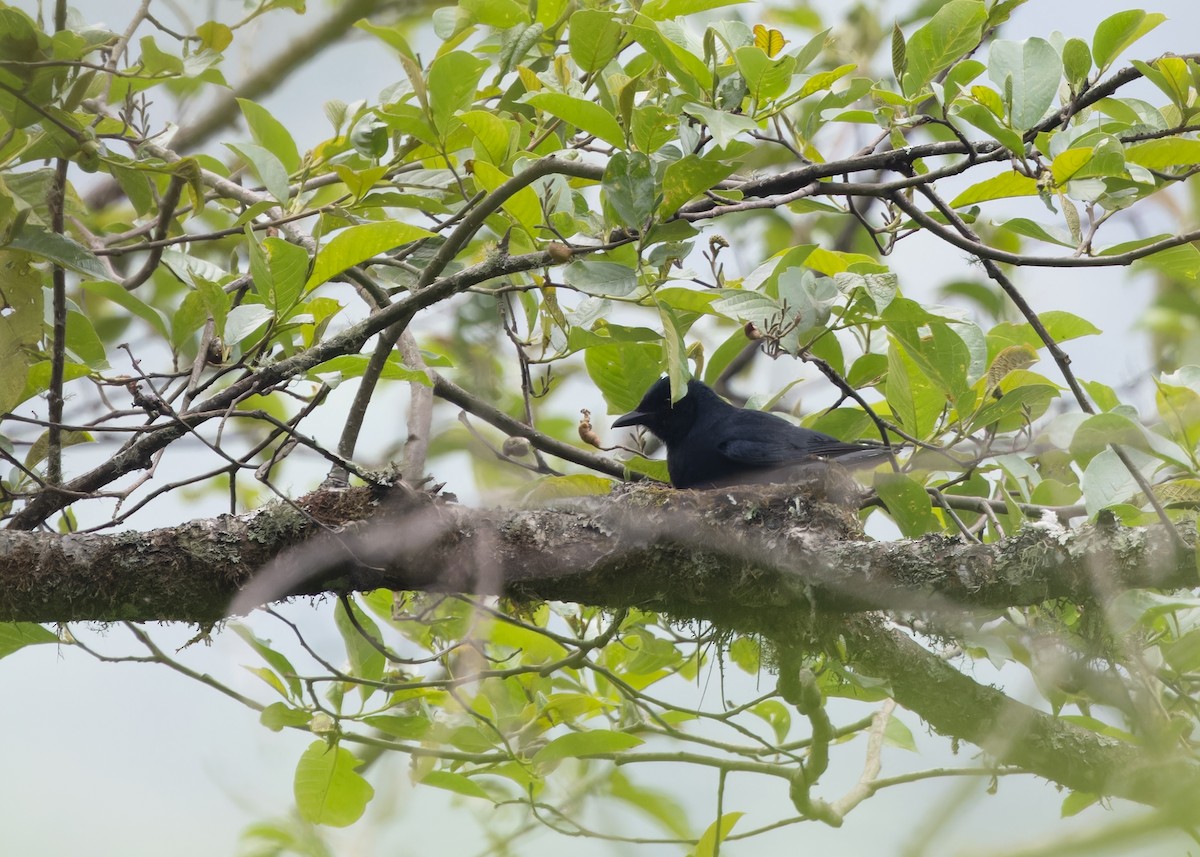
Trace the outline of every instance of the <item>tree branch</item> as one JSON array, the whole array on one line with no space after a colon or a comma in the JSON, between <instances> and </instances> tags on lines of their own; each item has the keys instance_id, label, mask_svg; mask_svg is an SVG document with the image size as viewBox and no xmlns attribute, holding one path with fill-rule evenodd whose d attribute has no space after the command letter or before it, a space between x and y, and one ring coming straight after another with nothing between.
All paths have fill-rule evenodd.
<instances>
[{"instance_id":1,"label":"tree branch","mask_svg":"<svg viewBox=\"0 0 1200 857\"><path fill-rule=\"evenodd\" d=\"M0 621L211 621L292 595L376 589L491 592L612 607L634 606L731 625L790 623L800 610L857 611L882 608L945 611L995 610L1063 598L1081 602L1132 587L1183 587L1195 582L1194 557L1177 554L1166 528L1091 525L1068 531L1052 526L1029 526L1015 537L991 544L967 544L937 535L909 541L875 542L862 538L853 506L820 498L827 485L814 483L706 492L630 487L610 497L576 498L568 509L477 510L418 495L397 501L368 488L316 492L289 504L141 533L68 535L0 531Z\"/></svg>"}]
</instances>

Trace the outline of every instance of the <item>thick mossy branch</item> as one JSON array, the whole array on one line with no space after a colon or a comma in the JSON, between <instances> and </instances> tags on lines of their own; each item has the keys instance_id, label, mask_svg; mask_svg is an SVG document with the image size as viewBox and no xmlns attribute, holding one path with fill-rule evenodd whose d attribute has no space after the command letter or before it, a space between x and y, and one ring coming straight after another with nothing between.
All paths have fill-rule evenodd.
<instances>
[{"instance_id":1,"label":"thick mossy branch","mask_svg":"<svg viewBox=\"0 0 1200 857\"><path fill-rule=\"evenodd\" d=\"M1150 746L1123 742L1074 725L1012 699L995 688L978 683L897 629L887 628L869 616L849 617L842 628L850 662L864 674L888 680L895 702L918 713L936 732L981 746L1000 763L1018 766L1078 792L1121 797L1178 813L1181 821L1194 818L1196 796L1200 793L1200 767L1179 752L1174 741L1164 742L1157 752Z\"/></svg>"},{"instance_id":2,"label":"thick mossy branch","mask_svg":"<svg viewBox=\"0 0 1200 857\"><path fill-rule=\"evenodd\" d=\"M751 614L760 627L775 610L782 619L798 609L849 612L871 609L967 610L1029 605L1056 598L1084 601L1132 587L1180 587L1195 583L1194 557L1177 554L1168 533L1156 528L1029 526L1015 537L990 545L967 544L941 536L881 543L864 538L845 487L816 482L799 486L692 492L650 487L627 488L615 495L566 501L556 508L481 511L409 492L325 491L240 516L225 516L147 532L71 535L0 531L0 620L54 622L131 620L208 622L292 595L379 588L495 593L614 607L637 606L741 628Z\"/></svg>"},{"instance_id":3,"label":"thick mossy branch","mask_svg":"<svg viewBox=\"0 0 1200 857\"><path fill-rule=\"evenodd\" d=\"M612 607L637 606L766 636L783 651L836 639L852 668L887 681L895 699L944 734L977 744L998 759L1079 791L1118 796L1174 810L1180 797L1200 792L1200 766L1098 735L1022 704L970 678L868 611L907 608L952 613L1038 603L1047 599L1100 600L1129 587L1180 587L1195 583L1194 554L1177 555L1171 535L1156 528L1029 526L1016 537L993 545L972 545L933 535L913 541L873 542L862 536L851 491L825 480L799 486L692 492L653 487L625 488L611 496L568 500L559 508L477 511L409 490L350 489L318 492L290 504L142 533L71 535L0 530L0 620L43 621L179 620L208 623L287 596L379 588L494 593Z\"/></svg>"}]
</instances>

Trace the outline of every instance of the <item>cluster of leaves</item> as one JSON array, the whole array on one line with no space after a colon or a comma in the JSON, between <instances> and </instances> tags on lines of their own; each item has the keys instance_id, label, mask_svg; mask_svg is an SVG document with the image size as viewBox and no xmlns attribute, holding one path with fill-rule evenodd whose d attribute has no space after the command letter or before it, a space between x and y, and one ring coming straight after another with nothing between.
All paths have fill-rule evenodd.
<instances>
[{"instance_id":1,"label":"cluster of leaves","mask_svg":"<svg viewBox=\"0 0 1200 857\"><path fill-rule=\"evenodd\" d=\"M895 471L874 474L868 515L887 515L905 537L944 532L987 543L1016 533L1028 515L1050 510L1063 519L1113 513L1131 525L1190 517L1200 499L1200 369L1160 366L1153 424L1104 383L1076 380L1060 344L1100 331L1071 312L1034 313L999 266L1137 266L1180 281L1200 274L1196 232L1108 239L1122 212L1190 179L1200 158L1194 132L1200 69L1194 57L1167 56L1118 68L1118 58L1164 18L1137 10L1115 14L1085 38L992 39L1020 3L953 0L891 35L891 79L869 67L880 43L859 44L796 13L782 31L746 22L725 0L651 0L637 7L467 0L432 14L438 45L426 58L411 46L412 22L376 16L355 26L390 49L395 75L373 102L326 104L331 136L305 145L256 100L221 101L210 124L243 122L248 137L214 152L181 151L149 95L185 97L225 85L223 54L253 21L303 4L264 1L235 23L206 22L181 37L161 28L130 46L120 34L70 18L48 33L19 8L0 5L0 361L0 452L9 466L0 488L0 510L14 527L110 528L169 491L228 487L235 510L278 488L272 471L294 452L368 478L353 458L366 407L379 379L445 395L444 369L469 389L455 403L500 428L490 403L523 422L535 449L496 444L475 462L484 488L519 485L528 499L607 491L613 480L559 473L542 459L572 433L553 389L584 372L613 414L627 411L664 371L679 395L690 375L724 389L753 353L807 364L841 391L839 404L803 422L842 438L879 437L913 448ZM560 617L575 637L553 630L545 607L532 617L499 616L482 634L473 608L451 599L393 614L390 593L363 600L415 652L389 648L369 614L345 601L338 616L351 666L309 679L249 630L240 631L268 664L259 672L283 697L262 711L267 726L309 729L319 737L297 770L297 802L311 822L351 824L372 796L346 743L410 752L420 782L553 815L577 796L552 792L550 773L584 758L640 761L631 750L653 734L723 751L712 766L789 778L792 765L829 749L818 706L803 706L813 737L798 740L776 691L731 712L687 711L646 697L653 682L694 676L702 663L652 614L605 619L582 607ZM1131 602L1128 622L1161 658L1141 674L1181 717L1200 663L1194 603ZM897 243L920 232L977 255L993 284L958 284L947 292L976 301L980 313L913 300L885 261ZM652 812L676 839L690 834L670 802L605 767L603 793ZM183 437L199 440L205 454L176 482L128 478ZM337 449L312 439L329 390L361 378ZM1036 666L1024 625L1015 632L967 641L972 652ZM474 426L436 433L428 420L414 431L435 456L491 440ZM608 475L664 475L661 463L640 455L618 460L580 454L572 459ZM884 697L825 661L813 665L822 691ZM729 726L753 747L692 735L690 720ZM1001 199L1043 204L1051 221L1006 216ZM723 816L697 841L696 853L712 853L735 820ZM753 640L737 639L728 656L758 670ZM1161 93L1159 106L1122 90L1139 78ZM840 734L878 729L903 742L885 716ZM1083 637L1074 617L1053 613L1056 631ZM1045 354L1058 366L1057 381L1030 368ZM823 817L811 801L796 799L802 818ZM737 273L731 256L767 259ZM1133 734L1144 707L1125 710Z\"/></svg>"}]
</instances>

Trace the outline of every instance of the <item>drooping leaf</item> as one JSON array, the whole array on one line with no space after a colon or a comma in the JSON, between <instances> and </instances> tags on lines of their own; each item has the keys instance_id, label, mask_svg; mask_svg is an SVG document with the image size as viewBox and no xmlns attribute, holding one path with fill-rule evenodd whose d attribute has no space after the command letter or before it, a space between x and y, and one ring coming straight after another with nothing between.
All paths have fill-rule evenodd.
<instances>
[{"instance_id":1,"label":"drooping leaf","mask_svg":"<svg viewBox=\"0 0 1200 857\"><path fill-rule=\"evenodd\" d=\"M0 659L26 646L59 642L58 636L52 632L35 623L21 622L14 623L0 623Z\"/></svg>"},{"instance_id":2,"label":"drooping leaf","mask_svg":"<svg viewBox=\"0 0 1200 857\"><path fill-rule=\"evenodd\" d=\"M237 100L256 143L275 155L289 174L300 167L300 156L296 144L287 128L267 110L260 105L248 99L238 98Z\"/></svg>"},{"instance_id":3,"label":"drooping leaf","mask_svg":"<svg viewBox=\"0 0 1200 857\"><path fill-rule=\"evenodd\" d=\"M362 763L351 752L336 744L331 746L321 739L312 743L300 758L294 777L294 794L300 815L308 822L336 827L346 827L358 820L374 795L374 788L354 770Z\"/></svg>"}]
</instances>

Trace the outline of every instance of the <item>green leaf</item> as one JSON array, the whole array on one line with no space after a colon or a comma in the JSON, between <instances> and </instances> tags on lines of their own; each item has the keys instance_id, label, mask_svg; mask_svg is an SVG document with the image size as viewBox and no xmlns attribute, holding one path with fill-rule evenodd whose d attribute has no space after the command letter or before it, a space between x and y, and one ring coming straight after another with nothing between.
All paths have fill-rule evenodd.
<instances>
[{"instance_id":1,"label":"green leaf","mask_svg":"<svg viewBox=\"0 0 1200 857\"><path fill-rule=\"evenodd\" d=\"M917 749L914 737L911 731L903 722L893 715L889 717L884 729L884 740L890 745L916 753Z\"/></svg>"},{"instance_id":2,"label":"green leaf","mask_svg":"<svg viewBox=\"0 0 1200 857\"><path fill-rule=\"evenodd\" d=\"M359 631L347 613L343 601L339 600L334 612L335 623L346 649L351 674L364 679L369 682L377 682L382 678L387 662L384 655L371 640L382 646L381 635L375 622L368 616L351 599L350 603L354 618L363 631ZM375 689L366 684L360 684L359 689L363 699L368 698Z\"/></svg>"},{"instance_id":3,"label":"green leaf","mask_svg":"<svg viewBox=\"0 0 1200 857\"><path fill-rule=\"evenodd\" d=\"M444 138L450 129L450 121L454 114L473 102L479 80L489 64L484 60L462 51L453 51L436 58L428 70L428 88L431 114L434 125Z\"/></svg>"},{"instance_id":4,"label":"green leaf","mask_svg":"<svg viewBox=\"0 0 1200 857\"><path fill-rule=\"evenodd\" d=\"M1098 25L1093 38L1092 53L1097 68L1101 71L1105 71L1116 57L1147 33L1166 21L1166 17L1159 13L1147 13L1141 10L1126 10L1115 14L1105 19Z\"/></svg>"},{"instance_id":5,"label":"green leaf","mask_svg":"<svg viewBox=\"0 0 1200 857\"><path fill-rule=\"evenodd\" d=\"M1017 427L1008 424L1016 417L1018 425L1026 421L1025 414L1035 417L1044 411L1049 402L1059 396L1059 389L1048 384L1031 383L1009 388L1003 392L1000 398L991 400L977 411L971 421L970 430L973 432L988 426L997 425L1001 431Z\"/></svg>"},{"instance_id":6,"label":"green leaf","mask_svg":"<svg viewBox=\"0 0 1200 857\"><path fill-rule=\"evenodd\" d=\"M660 318L663 328L662 344L664 353L664 359L672 391L672 401L677 401L685 395L690 374L687 364L687 350L683 338L683 327L675 311L668 305L657 303Z\"/></svg>"},{"instance_id":7,"label":"green leaf","mask_svg":"<svg viewBox=\"0 0 1200 857\"><path fill-rule=\"evenodd\" d=\"M381 731L392 737L404 740L421 740L431 728L431 722L429 718L423 715L400 715L384 714L364 717L363 721L372 727Z\"/></svg>"},{"instance_id":8,"label":"green leaf","mask_svg":"<svg viewBox=\"0 0 1200 857\"><path fill-rule=\"evenodd\" d=\"M532 761L537 765L568 758L579 758L599 755L616 754L640 745L644 743L642 739L632 734L607 730L594 730L590 731L569 733L555 738L535 753Z\"/></svg>"},{"instance_id":9,"label":"green leaf","mask_svg":"<svg viewBox=\"0 0 1200 857\"><path fill-rule=\"evenodd\" d=\"M566 284L588 294L598 296L626 297L638 287L636 272L627 266L612 262L584 260L578 260L570 263L562 269L563 279Z\"/></svg>"},{"instance_id":10,"label":"green leaf","mask_svg":"<svg viewBox=\"0 0 1200 857\"><path fill-rule=\"evenodd\" d=\"M269 640L264 640L256 636L248 626L235 622L229 626L231 630L251 647L286 683L292 697L297 698L301 697L301 685L295 669L287 657L272 648Z\"/></svg>"},{"instance_id":11,"label":"green leaf","mask_svg":"<svg viewBox=\"0 0 1200 857\"><path fill-rule=\"evenodd\" d=\"M1171 99L1172 104L1188 116L1190 93L1193 86L1187 62L1182 57L1164 56L1149 64L1135 60L1130 63L1139 70L1149 80Z\"/></svg>"},{"instance_id":12,"label":"green leaf","mask_svg":"<svg viewBox=\"0 0 1200 857\"><path fill-rule=\"evenodd\" d=\"M304 286L305 293L324 283L345 270L379 254L423 238L431 237L433 233L419 227L397 221L386 221L352 226L338 233L317 255L312 272Z\"/></svg>"},{"instance_id":13,"label":"green leaf","mask_svg":"<svg viewBox=\"0 0 1200 857\"><path fill-rule=\"evenodd\" d=\"M1133 266L1133 270L1138 271L1148 268L1161 272L1175 279L1186 280L1195 280L1200 273L1200 252L1191 242L1156 252L1136 261Z\"/></svg>"},{"instance_id":14,"label":"green leaf","mask_svg":"<svg viewBox=\"0 0 1200 857\"><path fill-rule=\"evenodd\" d=\"M1093 159L1094 151L1093 147L1076 147L1065 150L1055 157L1051 164L1051 174L1056 186L1063 186L1085 167Z\"/></svg>"},{"instance_id":15,"label":"green leaf","mask_svg":"<svg viewBox=\"0 0 1200 857\"><path fill-rule=\"evenodd\" d=\"M883 315L886 326L896 340L901 343L921 375L933 383L958 410L969 410L973 403L960 401L967 392L971 354L962 337L946 323L941 321L930 321L924 330L901 316L897 309L902 309L906 301L893 302Z\"/></svg>"},{"instance_id":16,"label":"green leaf","mask_svg":"<svg viewBox=\"0 0 1200 857\"><path fill-rule=\"evenodd\" d=\"M664 36L647 15L639 15L634 19L637 23L629 27L628 31L644 50L665 69L694 100L708 101L706 94L711 84L711 74L702 59ZM690 4L693 0L683 0Z\"/></svg>"},{"instance_id":17,"label":"green leaf","mask_svg":"<svg viewBox=\"0 0 1200 857\"><path fill-rule=\"evenodd\" d=\"M898 22L894 22L891 41L891 58L893 74L897 81L901 81L907 66L907 55L906 44L903 32Z\"/></svg>"},{"instance_id":18,"label":"green leaf","mask_svg":"<svg viewBox=\"0 0 1200 857\"><path fill-rule=\"evenodd\" d=\"M1101 800L1100 795L1085 792L1071 791L1063 800L1061 805L1060 816L1065 818L1074 816Z\"/></svg>"},{"instance_id":19,"label":"green leaf","mask_svg":"<svg viewBox=\"0 0 1200 857\"><path fill-rule=\"evenodd\" d=\"M24 465L31 470L47 456L49 442L49 434L48 430L40 435L33 443L26 454ZM60 443L62 448L81 444L94 442L95 438L88 431L62 430L60 434Z\"/></svg>"},{"instance_id":20,"label":"green leaf","mask_svg":"<svg viewBox=\"0 0 1200 857\"><path fill-rule=\"evenodd\" d=\"M606 399L609 414L621 414L634 410L644 393L662 375L661 348L658 344L623 343L619 345L591 347L585 351L585 365L589 375Z\"/></svg>"},{"instance_id":21,"label":"green leaf","mask_svg":"<svg viewBox=\"0 0 1200 857\"><path fill-rule=\"evenodd\" d=\"M597 323L595 331L572 325L568 333L568 349L572 352L598 346L607 346L617 342L659 342L662 338L660 332L644 327L633 328L605 322Z\"/></svg>"},{"instance_id":22,"label":"green leaf","mask_svg":"<svg viewBox=\"0 0 1200 857\"><path fill-rule=\"evenodd\" d=\"M556 92L540 92L526 98L526 102L543 111L617 148L625 148L624 134L614 115L597 103Z\"/></svg>"},{"instance_id":23,"label":"green leaf","mask_svg":"<svg viewBox=\"0 0 1200 857\"><path fill-rule=\"evenodd\" d=\"M760 703L749 709L751 713L765 721L772 728L776 742L780 744L786 742L791 726L791 713L789 708L778 700L772 699Z\"/></svg>"},{"instance_id":24,"label":"green leaf","mask_svg":"<svg viewBox=\"0 0 1200 857\"><path fill-rule=\"evenodd\" d=\"M1065 311L1052 310L1041 313L1038 317L1046 331L1053 340L1060 343L1084 336L1095 335L1102 333L1091 322L1079 316ZM1010 322L1001 322L987 332L989 357L993 359L1002 350L1013 345L1023 345L1038 349L1045 347L1041 339L1028 322L1018 324Z\"/></svg>"},{"instance_id":25,"label":"green leaf","mask_svg":"<svg viewBox=\"0 0 1200 857\"><path fill-rule=\"evenodd\" d=\"M34 350L41 339L43 330L43 304L44 298L41 274L34 268L29 254L9 249L0 249L0 366L4 367L0 374L0 413L7 413L22 401L30 368L35 359Z\"/></svg>"},{"instance_id":26,"label":"green leaf","mask_svg":"<svg viewBox=\"0 0 1200 857\"><path fill-rule=\"evenodd\" d=\"M772 59L760 48L752 46L738 47L734 53L737 66L744 79L750 96L757 105L772 101L782 95L788 89L795 67L795 57L786 55Z\"/></svg>"},{"instance_id":27,"label":"green leaf","mask_svg":"<svg viewBox=\"0 0 1200 857\"><path fill-rule=\"evenodd\" d=\"M1146 430L1144 426L1117 411L1089 416L1077 426L1069 448L1072 456L1082 464L1088 462L1099 453L1115 444L1147 453L1183 469L1190 469L1188 457L1184 451L1167 439Z\"/></svg>"},{"instance_id":28,"label":"green leaf","mask_svg":"<svg viewBox=\"0 0 1200 857\"><path fill-rule=\"evenodd\" d=\"M833 279L840 291L848 295L858 290L869 298L876 314L882 314L899 294L898 277L892 273L871 273L865 274L842 272L835 275Z\"/></svg>"},{"instance_id":29,"label":"green leaf","mask_svg":"<svg viewBox=\"0 0 1200 857\"><path fill-rule=\"evenodd\" d=\"M740 328L735 331L721 344L707 361L704 370L704 382L711 386L716 384L721 375L734 359L752 343L746 336L744 329Z\"/></svg>"},{"instance_id":30,"label":"green leaf","mask_svg":"<svg viewBox=\"0 0 1200 857\"><path fill-rule=\"evenodd\" d=\"M535 481L530 489L521 497L522 505L538 506L548 501L570 497L605 495L611 493L616 482L611 479L590 474L575 474L566 476L546 476Z\"/></svg>"},{"instance_id":31,"label":"green leaf","mask_svg":"<svg viewBox=\"0 0 1200 857\"><path fill-rule=\"evenodd\" d=\"M51 362L47 360L39 360L29 365L23 389L21 391L17 404L48 391L51 372ZM67 361L64 366L64 383L91 375L91 370L83 364ZM5 382L19 377L19 365L13 360L6 365L6 372L0 373L0 392L4 389Z\"/></svg>"},{"instance_id":32,"label":"green leaf","mask_svg":"<svg viewBox=\"0 0 1200 857\"><path fill-rule=\"evenodd\" d=\"M1090 517L1102 509L1120 503L1126 502L1141 490L1136 481L1114 450L1108 447L1093 457L1087 465L1080 480L1085 507ZM1136 449L1126 449L1125 453L1137 467L1158 467L1159 461Z\"/></svg>"},{"instance_id":33,"label":"green leaf","mask_svg":"<svg viewBox=\"0 0 1200 857\"><path fill-rule=\"evenodd\" d=\"M248 223L246 229L249 251L250 271L255 289L265 305L281 316L285 315L297 302L304 286L309 264L308 254L303 248L276 237L266 237L260 247Z\"/></svg>"},{"instance_id":34,"label":"green leaf","mask_svg":"<svg viewBox=\"0 0 1200 857\"><path fill-rule=\"evenodd\" d=\"M460 0L459 6L469 11L479 23L499 29L505 29L529 21L529 12L527 4L518 3L513 0Z\"/></svg>"},{"instance_id":35,"label":"green leaf","mask_svg":"<svg viewBox=\"0 0 1200 857\"><path fill-rule=\"evenodd\" d=\"M1200 164L1200 140L1184 138L1166 138L1134 144L1125 149L1125 157L1127 161L1150 169L1161 171L1176 167Z\"/></svg>"},{"instance_id":36,"label":"green leaf","mask_svg":"<svg viewBox=\"0 0 1200 857\"><path fill-rule=\"evenodd\" d=\"M908 63L903 82L904 93L914 97L941 72L978 45L987 21L987 12L983 3L978 0L951 0L939 7L934 16L909 38L906 52Z\"/></svg>"},{"instance_id":37,"label":"green leaf","mask_svg":"<svg viewBox=\"0 0 1200 857\"><path fill-rule=\"evenodd\" d=\"M459 116L460 120L471 129L477 140L476 153L484 153L489 163L499 167L508 161L515 147L516 137L519 126L515 122L501 118L490 112L477 110L464 112Z\"/></svg>"},{"instance_id":38,"label":"green leaf","mask_svg":"<svg viewBox=\"0 0 1200 857\"><path fill-rule=\"evenodd\" d=\"M260 723L276 733L287 727L302 727L307 725L312 717L312 713L306 710L294 708L281 700L267 706L260 715Z\"/></svg>"},{"instance_id":39,"label":"green leaf","mask_svg":"<svg viewBox=\"0 0 1200 857\"><path fill-rule=\"evenodd\" d=\"M712 311L740 322L752 322L761 327L768 319L780 317L782 309L779 301L759 292L739 289L720 289L715 291L718 297L710 303Z\"/></svg>"},{"instance_id":40,"label":"green leaf","mask_svg":"<svg viewBox=\"0 0 1200 857\"><path fill-rule=\"evenodd\" d=\"M686 15L737 4L741 0L649 0L640 8L643 14L655 20L667 20Z\"/></svg>"},{"instance_id":41,"label":"green leaf","mask_svg":"<svg viewBox=\"0 0 1200 857\"><path fill-rule=\"evenodd\" d=\"M333 358L318 365L308 372L313 378L337 374L343 380L360 377L364 375L370 360L367 355L355 354L347 354ZM432 386L432 382L425 371L410 368L402 364L402 357L397 353L392 353L385 364L380 374L382 379L421 383L426 386Z\"/></svg>"},{"instance_id":42,"label":"green leaf","mask_svg":"<svg viewBox=\"0 0 1200 857\"><path fill-rule=\"evenodd\" d=\"M657 194L649 157L641 152L630 153L617 152L610 159L605 171L601 187L603 203L611 210L610 225L641 231L654 211L657 198Z\"/></svg>"},{"instance_id":43,"label":"green leaf","mask_svg":"<svg viewBox=\"0 0 1200 857\"><path fill-rule=\"evenodd\" d=\"M632 141L639 151L648 154L653 154L674 138L678 119L677 115L668 113L657 105L645 104L634 108L632 112Z\"/></svg>"},{"instance_id":44,"label":"green leaf","mask_svg":"<svg viewBox=\"0 0 1200 857\"><path fill-rule=\"evenodd\" d=\"M1021 131L1031 128L1042 119L1055 99L1062 76L1062 62L1057 51L1044 39L1033 37L1020 42L1001 40L994 41L990 49L988 75L1006 94L1011 93L1008 105L1011 125Z\"/></svg>"},{"instance_id":45,"label":"green leaf","mask_svg":"<svg viewBox=\"0 0 1200 857\"><path fill-rule=\"evenodd\" d=\"M35 623L21 622L13 623L0 623L0 659L28 645L55 643L59 642L58 636L52 632Z\"/></svg>"},{"instance_id":46,"label":"green leaf","mask_svg":"<svg viewBox=\"0 0 1200 857\"><path fill-rule=\"evenodd\" d=\"M226 147L233 151L248 165L271 196L282 204L289 200L289 174L281 161L274 153L262 146L248 143L236 144L225 143Z\"/></svg>"},{"instance_id":47,"label":"green leaf","mask_svg":"<svg viewBox=\"0 0 1200 857\"><path fill-rule=\"evenodd\" d=\"M975 184L965 189L950 202L951 207L958 208L990 200L1026 196L1036 196L1039 191L1036 179L1013 172L1006 172Z\"/></svg>"},{"instance_id":48,"label":"green leaf","mask_svg":"<svg viewBox=\"0 0 1200 857\"><path fill-rule=\"evenodd\" d=\"M1062 51L1062 59L1065 77L1073 92L1080 92L1091 70L1092 58L1088 45L1079 38L1071 38L1064 43Z\"/></svg>"},{"instance_id":49,"label":"green leaf","mask_svg":"<svg viewBox=\"0 0 1200 857\"><path fill-rule=\"evenodd\" d=\"M536 237L543 218L542 206L536 191L527 184L502 202L502 209L512 216L532 237ZM474 174L476 179L485 190L491 193L511 178L494 165L478 161L474 165Z\"/></svg>"},{"instance_id":50,"label":"green leaf","mask_svg":"<svg viewBox=\"0 0 1200 857\"><path fill-rule=\"evenodd\" d=\"M597 9L580 9L571 15L568 26L568 46L572 59L583 72L590 73L602 69L617 55L622 39L622 27L620 22L611 12Z\"/></svg>"},{"instance_id":51,"label":"green leaf","mask_svg":"<svg viewBox=\"0 0 1200 857\"><path fill-rule=\"evenodd\" d=\"M684 108L688 114L700 119L704 123L717 146L724 148L739 135L743 133L752 133L759 130L759 123L749 116L707 107L697 104L687 104Z\"/></svg>"},{"instance_id":52,"label":"green leaf","mask_svg":"<svg viewBox=\"0 0 1200 857\"><path fill-rule=\"evenodd\" d=\"M254 139L258 145L274 154L289 174L299 168L301 160L297 147L290 133L284 125L259 104L243 98L237 100Z\"/></svg>"},{"instance_id":53,"label":"green leaf","mask_svg":"<svg viewBox=\"0 0 1200 857\"><path fill-rule=\"evenodd\" d=\"M220 53L233 42L233 34L231 28L224 24L214 21L208 21L196 27L196 34L200 39L204 48Z\"/></svg>"},{"instance_id":54,"label":"green leaf","mask_svg":"<svg viewBox=\"0 0 1200 857\"><path fill-rule=\"evenodd\" d=\"M1003 125L996 114L984 104L967 101L961 98L953 104L953 113L962 118L996 140L1012 152L1020 154L1024 152L1024 141L1020 134ZM971 95L976 98L982 98L989 94L995 99L998 108L1000 100L993 90L980 86L974 86Z\"/></svg>"},{"instance_id":55,"label":"green leaf","mask_svg":"<svg viewBox=\"0 0 1200 857\"><path fill-rule=\"evenodd\" d=\"M884 386L886 400L906 431L920 438L928 437L946 405L945 395L933 384L928 381L901 342L893 337L888 348L888 372Z\"/></svg>"},{"instance_id":56,"label":"green leaf","mask_svg":"<svg viewBox=\"0 0 1200 857\"><path fill-rule=\"evenodd\" d=\"M649 815L677 838L690 838L690 829L687 823L687 816L683 807L673 799L659 790L650 789L631 781L622 774L620 770L612 771L609 780L612 798L623 801L631 807Z\"/></svg>"},{"instance_id":57,"label":"green leaf","mask_svg":"<svg viewBox=\"0 0 1200 857\"><path fill-rule=\"evenodd\" d=\"M717 852L717 847L719 843L724 841L740 818L745 814L741 812L732 812L724 815L710 825L701 836L692 857L713 857Z\"/></svg>"},{"instance_id":58,"label":"green leaf","mask_svg":"<svg viewBox=\"0 0 1200 857\"><path fill-rule=\"evenodd\" d=\"M729 658L744 671L751 675L757 675L761 668L761 647L755 638L747 636L739 636L729 645L728 654Z\"/></svg>"},{"instance_id":59,"label":"green leaf","mask_svg":"<svg viewBox=\"0 0 1200 857\"><path fill-rule=\"evenodd\" d=\"M1075 249L1076 245L1070 234L1058 229L1049 228L1027 218L1019 217L998 223L1000 227L1017 234L1054 244L1070 249Z\"/></svg>"},{"instance_id":60,"label":"green leaf","mask_svg":"<svg viewBox=\"0 0 1200 857\"><path fill-rule=\"evenodd\" d=\"M942 527L932 508L932 500L923 487L906 474L880 471L875 474L875 490L905 538L917 538L928 533L941 531Z\"/></svg>"},{"instance_id":61,"label":"green leaf","mask_svg":"<svg viewBox=\"0 0 1200 857\"><path fill-rule=\"evenodd\" d=\"M69 309L66 318L66 336L65 343L69 352L93 369L105 369L109 367L105 348L89 318L81 313Z\"/></svg>"},{"instance_id":62,"label":"green leaf","mask_svg":"<svg viewBox=\"0 0 1200 857\"><path fill-rule=\"evenodd\" d=\"M22 250L92 279L116 282L110 272L90 251L67 236L58 234L32 223L24 223L10 239L7 245L7 249Z\"/></svg>"},{"instance_id":63,"label":"green leaf","mask_svg":"<svg viewBox=\"0 0 1200 857\"><path fill-rule=\"evenodd\" d=\"M85 281L80 284L84 291L99 295L117 304L124 309L144 320L158 333L165 339L169 338L168 328L163 314L158 310L145 303L135 295L113 281Z\"/></svg>"},{"instance_id":64,"label":"green leaf","mask_svg":"<svg viewBox=\"0 0 1200 857\"><path fill-rule=\"evenodd\" d=\"M654 296L659 303L667 305L678 311L703 314L713 314L712 305L718 296L712 291L703 291L693 288L676 287L672 286L655 289Z\"/></svg>"},{"instance_id":65,"label":"green leaf","mask_svg":"<svg viewBox=\"0 0 1200 857\"><path fill-rule=\"evenodd\" d=\"M337 745L330 746L320 739L312 743L299 760L294 779L294 793L300 816L310 823L341 827L349 826L361 817L374 794L374 788L354 770L362 763L349 751Z\"/></svg>"},{"instance_id":66,"label":"green leaf","mask_svg":"<svg viewBox=\"0 0 1200 857\"><path fill-rule=\"evenodd\" d=\"M240 343L260 327L273 319L275 315L273 311L267 307L260 304L242 304L229 311L225 324L225 336L228 344L233 345ZM181 328L173 338L173 343L178 346L191 331ZM201 302L197 300L197 305L203 306ZM180 319L177 314L176 320Z\"/></svg>"},{"instance_id":67,"label":"green leaf","mask_svg":"<svg viewBox=\"0 0 1200 857\"><path fill-rule=\"evenodd\" d=\"M464 796L479 798L492 801L492 799L488 794L478 783L466 776L448 771L436 770L429 772L420 780L421 784L447 790Z\"/></svg>"},{"instance_id":68,"label":"green leaf","mask_svg":"<svg viewBox=\"0 0 1200 857\"><path fill-rule=\"evenodd\" d=\"M658 209L660 216L666 217L674 214L679 208L699 194L713 187L733 173L736 167L730 164L693 155L689 155L668 165L663 176L663 200Z\"/></svg>"}]
</instances>

